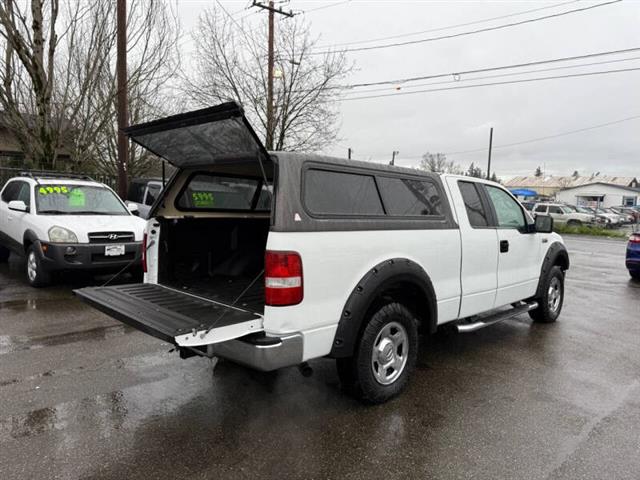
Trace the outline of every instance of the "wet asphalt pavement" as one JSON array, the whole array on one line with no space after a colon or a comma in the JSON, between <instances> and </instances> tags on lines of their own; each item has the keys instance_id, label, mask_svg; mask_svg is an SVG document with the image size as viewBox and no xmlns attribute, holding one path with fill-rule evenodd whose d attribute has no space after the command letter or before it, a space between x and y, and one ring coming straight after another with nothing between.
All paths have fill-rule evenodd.
<instances>
[{"instance_id":1,"label":"wet asphalt pavement","mask_svg":"<svg viewBox=\"0 0 640 480\"><path fill-rule=\"evenodd\" d=\"M305 379L295 367L264 375L223 361L213 371L209 358L179 359L167 344L122 325L74 299L70 289L101 281L89 279L38 290L27 286L19 260L0 266L0 479L268 478L640 479L640 283L631 282L623 264L625 242L574 237L566 239L571 257L564 310L556 325L533 325L526 315L467 335L439 334L425 342L409 388L402 396L382 406L362 406L341 392L332 360L313 360L314 375Z\"/></svg>"}]
</instances>

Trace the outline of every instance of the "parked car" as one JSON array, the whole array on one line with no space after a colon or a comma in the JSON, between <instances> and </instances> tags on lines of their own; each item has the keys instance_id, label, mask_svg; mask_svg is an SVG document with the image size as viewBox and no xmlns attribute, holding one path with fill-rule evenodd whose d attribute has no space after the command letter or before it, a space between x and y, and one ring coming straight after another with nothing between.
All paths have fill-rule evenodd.
<instances>
[{"instance_id":1,"label":"parked car","mask_svg":"<svg viewBox=\"0 0 640 480\"><path fill-rule=\"evenodd\" d=\"M151 207L161 192L163 187L163 183L161 179L151 178L134 178L130 183L127 198L127 205L131 202L135 203L138 208L139 216L144 219L148 218L148 214Z\"/></svg>"},{"instance_id":2,"label":"parked car","mask_svg":"<svg viewBox=\"0 0 640 480\"><path fill-rule=\"evenodd\" d=\"M540 216L534 221L513 196L499 184L476 178L437 174L392 166L297 153L267 152L236 103L225 104L125 129L133 140L166 159L178 169L150 212L145 234L145 284L80 288L74 293L96 308L149 334L176 345L181 356L218 356L261 370L272 370L327 356L337 359L338 373L347 390L366 402L380 403L398 394L406 385L418 357L418 332L432 333L442 324L452 324L459 332L470 332L526 311L538 322L555 322L563 306L565 272L569 267L569 258L561 237L552 232L553 218Z\"/></svg>"},{"instance_id":3,"label":"parked car","mask_svg":"<svg viewBox=\"0 0 640 480\"><path fill-rule=\"evenodd\" d=\"M632 208L627 207L623 206L615 206L610 208L610 210L624 218L624 223L630 224L640 221L640 211L637 211Z\"/></svg>"},{"instance_id":4,"label":"parked car","mask_svg":"<svg viewBox=\"0 0 640 480\"><path fill-rule=\"evenodd\" d=\"M36 288L51 283L51 273L64 270L87 270L104 272L121 270L126 267L135 272L141 268L141 245L145 222L133 214L110 188L103 184L84 178L65 176L47 176L35 174L25 174L8 180L0 194L0 261L7 261L11 251L26 258L26 272L29 283Z\"/></svg>"},{"instance_id":5,"label":"parked car","mask_svg":"<svg viewBox=\"0 0 640 480\"><path fill-rule=\"evenodd\" d=\"M532 211L535 215L548 215L552 217L557 224L565 224L569 226L580 226L586 224L595 224L596 220L595 215L575 211L563 204L555 203L536 203Z\"/></svg>"},{"instance_id":6,"label":"parked car","mask_svg":"<svg viewBox=\"0 0 640 480\"><path fill-rule=\"evenodd\" d=\"M634 232L629 238L626 251L626 260L625 264L632 278L640 281L640 232Z\"/></svg>"},{"instance_id":7,"label":"parked car","mask_svg":"<svg viewBox=\"0 0 640 480\"><path fill-rule=\"evenodd\" d=\"M620 227L620 219L618 215L609 213L601 209L585 206L580 207L595 215L597 220L599 224L608 228Z\"/></svg>"},{"instance_id":8,"label":"parked car","mask_svg":"<svg viewBox=\"0 0 640 480\"><path fill-rule=\"evenodd\" d=\"M595 225L602 227L607 227L611 225L611 220L605 216L597 215L594 210L581 206L575 205L565 204L565 206L575 212L590 215L594 217L595 221Z\"/></svg>"}]
</instances>

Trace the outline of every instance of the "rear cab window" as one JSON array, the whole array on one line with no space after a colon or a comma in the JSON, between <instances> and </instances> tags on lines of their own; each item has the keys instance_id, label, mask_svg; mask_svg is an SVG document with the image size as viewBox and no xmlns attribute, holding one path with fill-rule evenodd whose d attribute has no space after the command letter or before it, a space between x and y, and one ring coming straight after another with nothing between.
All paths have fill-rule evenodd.
<instances>
[{"instance_id":1,"label":"rear cab window","mask_svg":"<svg viewBox=\"0 0 640 480\"><path fill-rule=\"evenodd\" d=\"M466 211L471 227L476 228L480 228L489 227L489 219L486 207L483 203L476 183L464 181L459 181L458 184L465 206Z\"/></svg>"}]
</instances>

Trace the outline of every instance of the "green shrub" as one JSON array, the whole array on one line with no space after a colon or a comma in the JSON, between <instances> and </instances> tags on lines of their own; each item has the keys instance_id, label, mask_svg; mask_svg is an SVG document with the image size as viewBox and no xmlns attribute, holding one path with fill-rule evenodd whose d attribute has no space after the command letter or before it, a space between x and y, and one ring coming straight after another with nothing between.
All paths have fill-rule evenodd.
<instances>
[{"instance_id":1,"label":"green shrub","mask_svg":"<svg viewBox=\"0 0 640 480\"><path fill-rule=\"evenodd\" d=\"M614 238L625 238L629 235L627 232L603 228L596 226L589 226L585 225L579 226L568 226L565 224L554 223L554 231L561 234L576 234L598 236Z\"/></svg>"}]
</instances>

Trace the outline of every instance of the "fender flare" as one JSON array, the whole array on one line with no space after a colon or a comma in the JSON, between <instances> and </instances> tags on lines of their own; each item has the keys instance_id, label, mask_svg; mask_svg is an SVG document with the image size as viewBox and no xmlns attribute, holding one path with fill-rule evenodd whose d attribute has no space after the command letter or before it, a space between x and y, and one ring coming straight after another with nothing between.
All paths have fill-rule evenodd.
<instances>
[{"instance_id":1,"label":"fender flare","mask_svg":"<svg viewBox=\"0 0 640 480\"><path fill-rule=\"evenodd\" d=\"M421 317L427 330L431 333L435 332L437 325L437 305L435 292L430 278L421 266L414 262L405 258L393 258L380 263L367 272L352 291L343 308L329 357L342 358L353 355L364 321L369 310L376 300L386 291L393 289L394 285L410 284L415 290L416 309L421 310L414 313Z\"/></svg>"},{"instance_id":2,"label":"fender flare","mask_svg":"<svg viewBox=\"0 0 640 480\"><path fill-rule=\"evenodd\" d=\"M39 242L39 238L37 236L33 231L29 229L24 232L23 239L23 249L26 254L27 245L30 244Z\"/></svg>"},{"instance_id":3,"label":"fender flare","mask_svg":"<svg viewBox=\"0 0 640 480\"><path fill-rule=\"evenodd\" d=\"M558 241L556 241L550 245L548 249L542 264L538 285L534 298L540 298L543 294L542 290L544 284L544 280L553 266L558 265L565 271L569 269L570 263L568 252L564 244Z\"/></svg>"}]
</instances>

